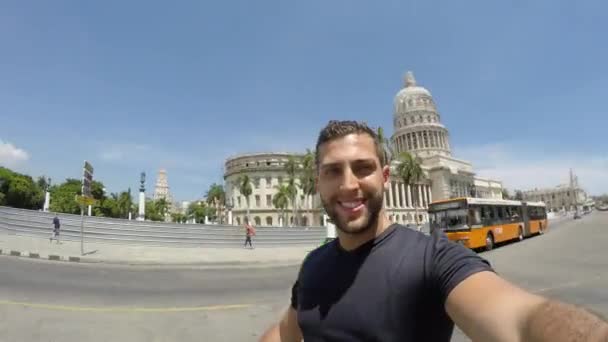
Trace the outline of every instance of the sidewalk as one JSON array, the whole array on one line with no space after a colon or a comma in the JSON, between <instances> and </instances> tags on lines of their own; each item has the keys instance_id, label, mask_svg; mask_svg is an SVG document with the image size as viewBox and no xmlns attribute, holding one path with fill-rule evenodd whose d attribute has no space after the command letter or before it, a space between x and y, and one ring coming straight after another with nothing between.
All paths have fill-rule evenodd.
<instances>
[{"instance_id":1,"label":"sidewalk","mask_svg":"<svg viewBox=\"0 0 608 342\"><path fill-rule=\"evenodd\" d=\"M213 268L228 267L270 267L299 265L313 246L282 247L246 248L182 248L89 243L85 239L84 248L85 255L81 255L81 247L80 242L68 241L62 241L59 245L54 239L52 243L47 239L14 235L0 234L0 254L21 257L70 262L116 264L125 265L174 266L197 266Z\"/></svg>"}]
</instances>

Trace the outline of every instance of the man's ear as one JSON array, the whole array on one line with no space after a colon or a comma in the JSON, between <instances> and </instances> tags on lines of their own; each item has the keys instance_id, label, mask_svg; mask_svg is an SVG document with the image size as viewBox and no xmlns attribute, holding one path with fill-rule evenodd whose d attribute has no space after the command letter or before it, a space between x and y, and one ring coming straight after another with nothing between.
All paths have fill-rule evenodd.
<instances>
[{"instance_id":1,"label":"man's ear","mask_svg":"<svg viewBox=\"0 0 608 342\"><path fill-rule=\"evenodd\" d=\"M386 190L388 191L390 183L390 167L388 164L383 167L382 172L383 179L385 191Z\"/></svg>"}]
</instances>

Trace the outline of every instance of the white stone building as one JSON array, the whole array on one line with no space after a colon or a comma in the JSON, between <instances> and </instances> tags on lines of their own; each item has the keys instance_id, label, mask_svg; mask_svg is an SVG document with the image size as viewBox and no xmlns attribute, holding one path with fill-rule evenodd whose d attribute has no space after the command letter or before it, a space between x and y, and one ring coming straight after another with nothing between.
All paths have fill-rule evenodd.
<instances>
[{"instance_id":1,"label":"white stone building","mask_svg":"<svg viewBox=\"0 0 608 342\"><path fill-rule=\"evenodd\" d=\"M164 198L170 206L173 206L173 201L172 196L170 192L167 177L167 173L165 169L160 169L155 186L154 194L153 199L156 201L162 198Z\"/></svg>"},{"instance_id":2,"label":"white stone building","mask_svg":"<svg viewBox=\"0 0 608 342\"><path fill-rule=\"evenodd\" d=\"M434 200L466 196L502 199L502 183L498 181L477 177L471 163L453 157L451 152L448 129L441 123L441 118L431 94L428 90L417 85L412 73L408 72L405 79L405 86L395 95L394 104L392 145L396 155L405 150L419 157L425 174L425 179L420 185L406 186L396 178L392 180L389 189L385 194L385 204L390 220L401 223L414 223L416 210L419 216L419 222L426 222L428 204ZM261 153L236 156L227 160L225 164L225 178L227 198L232 198L234 206L233 215L235 224L242 224L246 211L244 198L233 184L240 175L247 174L258 182L254 187L251 199L251 216L256 224L267 225L278 225L278 212L272 205L272 197L276 192L275 186L288 177L282 166L290 153ZM299 215L305 217L304 222L314 225L321 225L323 212L318 195L308 200L299 193ZM289 222L291 222L291 210L288 210ZM312 144L315 138L311 137Z\"/></svg>"},{"instance_id":3,"label":"white stone building","mask_svg":"<svg viewBox=\"0 0 608 342\"><path fill-rule=\"evenodd\" d=\"M303 154L285 153L257 153L255 154L245 154L229 158L226 162L224 174L226 198L233 204L233 224L242 225L245 221L247 203L245 197L240 193L236 184L240 176L247 174L252 181L252 194L250 198L250 217L255 225L279 226L282 214L273 206L272 200L277 191L276 187L287 182L288 176L284 168L289 156L294 156L299 159ZM298 221L305 225L321 225L318 196L306 198L299 188L296 202ZM286 223L293 223L292 210L290 205L284 212Z\"/></svg>"},{"instance_id":4,"label":"white stone building","mask_svg":"<svg viewBox=\"0 0 608 342\"><path fill-rule=\"evenodd\" d=\"M528 190L522 192L523 198L524 200L533 201L541 201L545 203L548 210L553 212L581 210L586 210L590 208L593 202L579 184L578 179L571 170L570 173L570 180L568 184L561 184L555 187L549 188Z\"/></svg>"}]
</instances>

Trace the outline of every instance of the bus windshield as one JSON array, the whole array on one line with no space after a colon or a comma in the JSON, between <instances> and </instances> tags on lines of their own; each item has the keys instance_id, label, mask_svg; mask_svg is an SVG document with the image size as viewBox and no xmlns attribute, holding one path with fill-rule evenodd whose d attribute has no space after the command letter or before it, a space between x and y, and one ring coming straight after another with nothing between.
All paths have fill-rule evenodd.
<instances>
[{"instance_id":1,"label":"bus windshield","mask_svg":"<svg viewBox=\"0 0 608 342\"><path fill-rule=\"evenodd\" d=\"M469 229L469 226L467 224L467 209L447 209L449 210L440 211L429 214L431 229L452 230L458 230Z\"/></svg>"}]
</instances>

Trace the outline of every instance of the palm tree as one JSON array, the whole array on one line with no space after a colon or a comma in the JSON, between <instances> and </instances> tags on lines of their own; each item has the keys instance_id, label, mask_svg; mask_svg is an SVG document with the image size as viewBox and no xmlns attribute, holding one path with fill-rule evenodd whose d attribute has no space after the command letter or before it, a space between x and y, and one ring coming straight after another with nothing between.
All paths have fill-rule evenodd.
<instances>
[{"instance_id":1,"label":"palm tree","mask_svg":"<svg viewBox=\"0 0 608 342\"><path fill-rule=\"evenodd\" d=\"M385 136L384 131L382 127L378 127L377 129L377 133L378 139L380 142L383 148L384 154L384 159L386 163L390 165L390 163L394 158L394 150L391 142L390 139Z\"/></svg>"},{"instance_id":2,"label":"palm tree","mask_svg":"<svg viewBox=\"0 0 608 342\"><path fill-rule=\"evenodd\" d=\"M296 210L297 190L296 177L299 167L296 157L292 155L288 157L288 161L286 163L284 167L287 174L289 178L288 180L287 187L288 188L292 206L293 225L297 225Z\"/></svg>"},{"instance_id":3,"label":"palm tree","mask_svg":"<svg viewBox=\"0 0 608 342\"><path fill-rule=\"evenodd\" d=\"M127 218L128 214L131 209L133 202L132 203L131 191L129 187L128 191L125 191L121 192L117 199L117 205L119 212L119 217L123 218Z\"/></svg>"},{"instance_id":4,"label":"palm tree","mask_svg":"<svg viewBox=\"0 0 608 342\"><path fill-rule=\"evenodd\" d=\"M309 202L310 198L311 197L316 194L315 183L315 156L313 152L308 148L302 160L302 172L300 176L300 187L302 191L306 197L306 202ZM312 212L312 202L309 208L309 213Z\"/></svg>"},{"instance_id":5,"label":"palm tree","mask_svg":"<svg viewBox=\"0 0 608 342\"><path fill-rule=\"evenodd\" d=\"M237 184L239 191L245 198L247 206L247 212L246 217L248 222L250 222L250 200L249 196L251 195L253 190L251 180L248 175L242 175L242 176L238 178Z\"/></svg>"},{"instance_id":6,"label":"palm tree","mask_svg":"<svg viewBox=\"0 0 608 342\"><path fill-rule=\"evenodd\" d=\"M215 207L216 213L216 217L220 219L220 223L222 223L223 216L222 215L222 208L225 202L225 193L224 188L220 185L213 183L207 192L206 197L207 203L211 204Z\"/></svg>"},{"instance_id":7,"label":"palm tree","mask_svg":"<svg viewBox=\"0 0 608 342\"><path fill-rule=\"evenodd\" d=\"M407 152L403 152L398 155L397 159L398 163L396 170L396 174L402 181L407 186L419 184L424 178L424 173L422 169L420 159ZM418 189L416 189L413 197L415 212L415 220L417 228L420 229L419 224L417 207L418 203Z\"/></svg>"},{"instance_id":8,"label":"palm tree","mask_svg":"<svg viewBox=\"0 0 608 342\"><path fill-rule=\"evenodd\" d=\"M156 202L156 208L157 214L162 218L160 219L164 221L166 219L166 215L169 208L169 204L165 198L161 196Z\"/></svg>"},{"instance_id":9,"label":"palm tree","mask_svg":"<svg viewBox=\"0 0 608 342\"><path fill-rule=\"evenodd\" d=\"M290 195L289 190L285 184L280 184L274 188L278 190L273 197L272 202L274 207L279 210L280 214L283 219L283 227L286 223L285 216L285 210L288 206L289 202L289 197Z\"/></svg>"}]
</instances>

